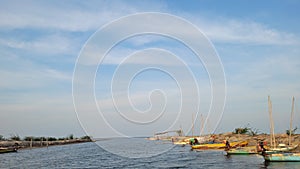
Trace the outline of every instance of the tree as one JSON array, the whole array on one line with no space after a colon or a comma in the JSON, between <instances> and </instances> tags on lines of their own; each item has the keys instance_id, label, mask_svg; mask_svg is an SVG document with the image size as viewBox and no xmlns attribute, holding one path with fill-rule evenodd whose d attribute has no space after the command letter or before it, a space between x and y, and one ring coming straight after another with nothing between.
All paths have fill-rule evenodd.
<instances>
[{"instance_id":1,"label":"tree","mask_svg":"<svg viewBox=\"0 0 300 169\"><path fill-rule=\"evenodd\" d=\"M4 141L5 140L4 136L0 135L0 141Z\"/></svg>"},{"instance_id":2,"label":"tree","mask_svg":"<svg viewBox=\"0 0 300 169\"><path fill-rule=\"evenodd\" d=\"M291 131L291 135L294 135L297 129L297 127L296 127ZM289 135L290 135L290 130L286 130L286 134Z\"/></svg>"},{"instance_id":3,"label":"tree","mask_svg":"<svg viewBox=\"0 0 300 169\"><path fill-rule=\"evenodd\" d=\"M57 138L53 137L48 137L48 141L57 141Z\"/></svg>"},{"instance_id":4,"label":"tree","mask_svg":"<svg viewBox=\"0 0 300 169\"><path fill-rule=\"evenodd\" d=\"M235 128L235 129L234 133L237 134L244 134L248 133L249 129L248 127L243 127L245 128Z\"/></svg>"},{"instance_id":5,"label":"tree","mask_svg":"<svg viewBox=\"0 0 300 169\"><path fill-rule=\"evenodd\" d=\"M26 136L26 138L25 136L23 140L25 141L29 141L33 140L33 137L31 136Z\"/></svg>"},{"instance_id":6,"label":"tree","mask_svg":"<svg viewBox=\"0 0 300 169\"><path fill-rule=\"evenodd\" d=\"M16 141L20 141L21 140L19 136L18 135L14 135L10 137L11 140Z\"/></svg>"},{"instance_id":7,"label":"tree","mask_svg":"<svg viewBox=\"0 0 300 169\"><path fill-rule=\"evenodd\" d=\"M235 128L235 131L232 133L239 134L248 134L254 136L258 134L259 132L259 130L255 128L250 127L250 124L248 124L247 127L245 127Z\"/></svg>"},{"instance_id":8,"label":"tree","mask_svg":"<svg viewBox=\"0 0 300 169\"><path fill-rule=\"evenodd\" d=\"M80 138L83 140L93 141L92 140L90 136L89 136L84 136Z\"/></svg>"}]
</instances>

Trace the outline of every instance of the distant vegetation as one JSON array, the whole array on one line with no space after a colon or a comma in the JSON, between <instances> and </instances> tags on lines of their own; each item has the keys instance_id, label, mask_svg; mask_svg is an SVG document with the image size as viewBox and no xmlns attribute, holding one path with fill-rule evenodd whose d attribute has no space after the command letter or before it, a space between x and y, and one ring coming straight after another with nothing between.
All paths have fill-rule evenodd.
<instances>
[{"instance_id":1,"label":"distant vegetation","mask_svg":"<svg viewBox=\"0 0 300 169\"><path fill-rule=\"evenodd\" d=\"M0 141L11 141L9 140L16 141L32 141L30 140L35 141L50 141L67 140L73 140L78 139L91 141L92 140L90 136L83 136L79 138L74 137L74 136L75 135L71 134L65 137L55 138L57 137L38 137L30 136L26 136L22 139L17 135L13 135L8 138L6 138L2 135L0 135Z\"/></svg>"},{"instance_id":2,"label":"distant vegetation","mask_svg":"<svg viewBox=\"0 0 300 169\"><path fill-rule=\"evenodd\" d=\"M259 134L259 130L255 128L251 127L250 126L249 124L247 127L245 127L235 128L234 132L232 133L237 134L248 134L252 136L258 135Z\"/></svg>"},{"instance_id":3,"label":"distant vegetation","mask_svg":"<svg viewBox=\"0 0 300 169\"><path fill-rule=\"evenodd\" d=\"M6 140L5 139L1 134L0 136L0 141Z\"/></svg>"},{"instance_id":4,"label":"distant vegetation","mask_svg":"<svg viewBox=\"0 0 300 169\"><path fill-rule=\"evenodd\" d=\"M294 135L297 129L297 127L296 127L292 130L291 131L291 135ZM286 134L289 135L290 135L290 130L288 130L290 129L286 130Z\"/></svg>"},{"instance_id":5,"label":"distant vegetation","mask_svg":"<svg viewBox=\"0 0 300 169\"><path fill-rule=\"evenodd\" d=\"M10 137L10 140L16 141L20 141L21 139L18 135L14 135Z\"/></svg>"}]
</instances>

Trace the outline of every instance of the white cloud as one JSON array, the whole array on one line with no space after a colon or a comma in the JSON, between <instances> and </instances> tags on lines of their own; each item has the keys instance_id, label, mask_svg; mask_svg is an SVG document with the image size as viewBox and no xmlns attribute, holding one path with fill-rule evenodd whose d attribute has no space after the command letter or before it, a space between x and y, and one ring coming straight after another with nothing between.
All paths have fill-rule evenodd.
<instances>
[{"instance_id":1,"label":"white cloud","mask_svg":"<svg viewBox=\"0 0 300 169\"><path fill-rule=\"evenodd\" d=\"M71 81L70 69L59 70L43 65L45 63L32 63L30 59L34 56L28 58L14 49L24 50L30 54L49 55L58 55L65 59L64 54L73 54L78 51L81 44L80 40L74 39L77 34L71 34L75 32L81 32L85 33L94 31L101 26L108 23L113 20L126 15L135 13L140 11L143 12L151 10L168 12L164 5L156 2L150 2L138 4L129 4L119 1L110 2L102 1L79 1L75 3L64 4L65 2L28 1L25 3L1 2L0 11L0 30L4 34L6 30L10 31L15 29L19 31L24 31L25 35L27 30L34 37L30 40L23 40L21 37L8 35L0 39L1 51L2 61L0 73L1 80L0 87L2 90L6 90L1 99L7 101L7 98L14 94L16 94L6 89L15 89L21 91L12 97L13 102L9 105L2 106L3 111L10 110L17 113L25 111L36 113L44 110L60 112L71 112L73 108L70 103L66 103L67 106L61 107L56 105L64 104L64 100L59 99L63 94L58 92L56 96L47 100L47 103L40 101L51 92L50 90L56 87L70 87ZM238 103L239 108L235 109L228 109L234 112L241 111L246 103L259 100L260 96L264 96L270 91L275 93L279 97L289 96L299 89L299 60L295 57L289 57L281 56L270 60L260 62L256 61L252 64L246 63L233 73L228 75L234 84L230 84L230 97L229 107ZM296 34L272 28L268 25L254 21L247 21L230 18L224 18L208 19L185 15L185 18L196 25L210 38L215 42L228 43L234 43L242 46L246 44L263 45L299 45L299 38ZM121 59L135 51L135 48L157 42L159 39L148 36L129 41L131 45L126 48L119 48L115 53L111 53L104 62L106 64L119 64ZM38 99L27 100L26 104L13 104L26 98L21 99L17 95L23 92L28 92L27 88L32 89L42 89L42 91L35 90L35 93L30 93L30 97L34 97L37 93L40 94ZM175 28L178 31L192 40L195 36L185 29L183 25ZM141 58L129 63L138 65L152 63L157 63L156 60L144 60ZM90 60L85 60L90 64L94 64L99 63L96 56ZM141 104L142 98L134 95L133 99L136 100L136 104ZM270 88L256 89L256 86L268 84ZM145 26L155 28L157 25L147 22ZM47 35L39 33L35 34L35 30L41 30L48 33ZM17 57L4 54L2 53L7 52L16 54ZM110 108L111 104L104 101L105 107ZM190 120L190 116L185 118L183 124ZM131 24L120 29L130 29ZM246 93L247 95L241 99L241 93ZM89 55L95 54L100 51L93 51ZM66 94L65 100L68 100L70 95ZM264 55L265 53L258 51L259 55ZM299 51L293 53L298 57ZM287 50L281 52L288 55ZM170 64L166 59L163 63ZM251 105L247 111L252 111ZM174 29L167 26L165 29ZM64 33L71 35L66 37ZM237 54L233 50L231 54ZM236 64L242 64L238 60ZM80 33L79 38L83 39ZM145 85L152 85L147 82ZM288 79L279 79L283 77ZM188 98L193 101L194 98ZM203 92L208 92L208 89Z\"/></svg>"},{"instance_id":2,"label":"white cloud","mask_svg":"<svg viewBox=\"0 0 300 169\"><path fill-rule=\"evenodd\" d=\"M131 13L134 13L144 8L144 10L150 9L152 8L157 10L164 8L164 4L152 3L147 4L149 5L144 5L140 4L139 9L137 7L121 1L108 2L104 1L80 1L66 4L66 3L58 1L54 1L48 2L42 1L38 2L34 1L28 1L25 3L16 3L8 1L3 3L0 8L0 27L5 28L11 29L18 28L33 28L56 29L70 31L84 31L95 30L105 23Z\"/></svg>"},{"instance_id":3,"label":"white cloud","mask_svg":"<svg viewBox=\"0 0 300 169\"><path fill-rule=\"evenodd\" d=\"M9 29L22 28L33 28L54 29L68 31L94 31L104 24L124 16L138 12L153 11L163 11L170 12L163 3L153 3L149 2L145 3L140 3L139 6L121 2L123 1L107 2L103 1L81 2L66 5L59 2L42 2L30 1L25 4L21 3L13 3L8 1L0 7L0 27ZM271 28L264 24L253 21L243 21L230 18L220 18L219 16L215 16L215 20L211 19L210 20L189 15L183 13L179 13L178 16L183 16L196 25L210 38L215 41L226 42L240 43L263 44L280 45L299 44L299 39L295 34ZM141 39L140 43L144 43L150 41L147 39ZM185 30L178 27L177 30L186 34ZM150 23L142 23L151 26L156 26Z\"/></svg>"},{"instance_id":4,"label":"white cloud","mask_svg":"<svg viewBox=\"0 0 300 169\"><path fill-rule=\"evenodd\" d=\"M69 83L71 84L72 76L72 72L65 71L52 68L49 66L41 65L24 57L1 51L1 55L4 56L0 59L2 63L0 71L0 76L2 79L2 83L0 83L0 88L9 89L16 89L21 91L25 89L44 88L50 87L54 85Z\"/></svg>"},{"instance_id":5,"label":"white cloud","mask_svg":"<svg viewBox=\"0 0 300 169\"><path fill-rule=\"evenodd\" d=\"M215 42L234 43L257 44L262 45L260 44L273 45L295 45L299 44L299 38L295 34L282 31L271 28L264 24L253 21L244 21L231 19L227 19L223 18L224 19L217 19L216 21L203 19L195 19L200 29L202 29L205 34Z\"/></svg>"},{"instance_id":6,"label":"white cloud","mask_svg":"<svg viewBox=\"0 0 300 169\"><path fill-rule=\"evenodd\" d=\"M71 85L71 76L66 74L67 73L60 72L56 70L46 69L48 70L26 71L28 70L14 71L15 72L10 71L6 71L4 70L0 71L0 75L3 81L0 85L1 89L7 89L20 90L20 91L28 89L43 88L47 88L56 87L62 82L60 81L69 82ZM46 90L45 93L47 93Z\"/></svg>"},{"instance_id":7,"label":"white cloud","mask_svg":"<svg viewBox=\"0 0 300 169\"><path fill-rule=\"evenodd\" d=\"M10 48L23 50L28 51L31 53L35 53L39 54L39 56L47 55L64 54L70 54L77 50L77 49L74 48L78 46L76 43L76 39L72 39L65 37L61 35L54 34L52 35L42 36L35 39L27 40L23 40L19 38L5 38L7 39L1 38L0 41L0 45Z\"/></svg>"},{"instance_id":8,"label":"white cloud","mask_svg":"<svg viewBox=\"0 0 300 169\"><path fill-rule=\"evenodd\" d=\"M98 18L102 18L100 13L94 13L90 11L85 11L67 8L65 10L61 7L55 7L50 3L45 3L29 2L25 4L21 3L10 4L10 3L2 5L0 16L1 21L0 26L3 28L7 28L11 29L18 28L35 28L56 29L74 31L85 31L91 28L95 29L99 23L93 22L89 22L94 20L94 21ZM106 19L109 15L101 15Z\"/></svg>"}]
</instances>

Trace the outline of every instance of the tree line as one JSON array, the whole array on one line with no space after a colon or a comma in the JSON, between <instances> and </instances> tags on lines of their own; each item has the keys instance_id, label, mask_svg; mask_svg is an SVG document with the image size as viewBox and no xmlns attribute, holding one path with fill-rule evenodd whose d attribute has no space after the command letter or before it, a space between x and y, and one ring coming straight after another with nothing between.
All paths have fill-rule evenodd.
<instances>
[{"instance_id":1,"label":"tree line","mask_svg":"<svg viewBox=\"0 0 300 169\"><path fill-rule=\"evenodd\" d=\"M2 135L0 135L0 141L55 141L72 140L79 139L83 140L87 140L91 141L92 140L90 136L83 136L79 138L73 136L75 135L71 134L65 137L38 137L30 136L26 136L23 138L22 138L18 135L13 135L8 138L6 138Z\"/></svg>"}]
</instances>

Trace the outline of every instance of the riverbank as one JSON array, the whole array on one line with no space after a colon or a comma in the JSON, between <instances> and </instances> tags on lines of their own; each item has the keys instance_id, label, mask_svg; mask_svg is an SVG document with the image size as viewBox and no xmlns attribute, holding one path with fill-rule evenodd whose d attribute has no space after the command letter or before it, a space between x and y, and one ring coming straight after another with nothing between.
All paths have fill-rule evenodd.
<instances>
[{"instance_id":1,"label":"riverbank","mask_svg":"<svg viewBox=\"0 0 300 169\"><path fill-rule=\"evenodd\" d=\"M51 146L64 145L71 144L75 144L89 142L93 142L93 140L89 139L73 139L71 140L65 140L47 141L14 141L12 140L0 141L0 147L7 148L12 147L16 147L19 149L36 148L46 147Z\"/></svg>"}]
</instances>

